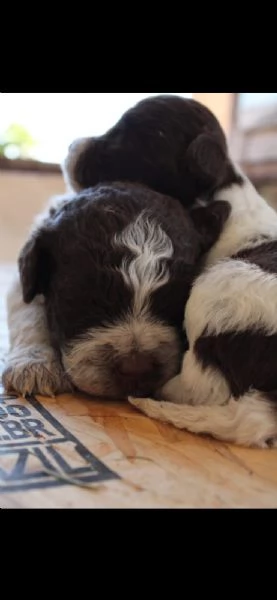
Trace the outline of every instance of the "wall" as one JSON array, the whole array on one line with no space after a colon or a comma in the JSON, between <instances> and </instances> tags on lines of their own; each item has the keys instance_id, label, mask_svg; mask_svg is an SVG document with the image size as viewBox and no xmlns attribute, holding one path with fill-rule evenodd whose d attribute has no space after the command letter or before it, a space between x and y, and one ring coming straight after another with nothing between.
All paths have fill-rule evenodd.
<instances>
[{"instance_id":1,"label":"wall","mask_svg":"<svg viewBox=\"0 0 277 600\"><path fill-rule=\"evenodd\" d=\"M65 189L63 179L60 174L48 174L35 172L11 171L0 170L0 262L11 262L16 261L18 253L25 240L35 214L42 210L48 199L50 197L56 194L64 193Z\"/></svg>"},{"instance_id":2,"label":"wall","mask_svg":"<svg viewBox=\"0 0 277 600\"><path fill-rule=\"evenodd\" d=\"M56 194L64 193L65 187L61 174L24 171L0 170L0 262L15 262L19 251L24 243L33 219L36 214L41 211L49 198ZM232 94L221 94L195 94L203 102L216 112L216 103L221 122L228 130L228 114L230 118L230 102L226 97ZM274 208L277 208L277 183L259 186L260 191ZM222 96L225 96L225 110L222 106Z\"/></svg>"},{"instance_id":3,"label":"wall","mask_svg":"<svg viewBox=\"0 0 277 600\"><path fill-rule=\"evenodd\" d=\"M193 98L208 107L215 115L217 117L227 136L231 133L233 113L233 109L235 100L235 94L231 93L193 93Z\"/></svg>"},{"instance_id":4,"label":"wall","mask_svg":"<svg viewBox=\"0 0 277 600\"><path fill-rule=\"evenodd\" d=\"M276 182L267 182L267 183L256 185L257 189L264 199L265 198L269 205L271 205L276 211L277 209L277 186Z\"/></svg>"}]
</instances>

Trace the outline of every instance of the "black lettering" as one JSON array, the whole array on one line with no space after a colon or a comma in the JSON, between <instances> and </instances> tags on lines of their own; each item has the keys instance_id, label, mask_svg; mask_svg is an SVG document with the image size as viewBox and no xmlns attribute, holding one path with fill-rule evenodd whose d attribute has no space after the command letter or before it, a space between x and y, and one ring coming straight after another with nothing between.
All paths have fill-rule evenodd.
<instances>
[{"instance_id":1,"label":"black lettering","mask_svg":"<svg viewBox=\"0 0 277 600\"><path fill-rule=\"evenodd\" d=\"M65 459L59 452L60 446L59 448L51 445L47 447L48 452L55 461L57 465L61 468L61 470L68 474L73 473L80 475L87 471L89 459L88 454L80 444L76 443L74 446L74 461L76 465L76 456L79 456L80 460L80 467L71 467L69 463ZM95 475L99 474L96 465L93 467ZM90 463L90 469L92 466Z\"/></svg>"},{"instance_id":2,"label":"black lettering","mask_svg":"<svg viewBox=\"0 0 277 600\"><path fill-rule=\"evenodd\" d=\"M48 446L48 450L49 454L53 457L58 465L65 473L69 473L72 472L72 469L64 459L59 453L56 448L55 448L52 446Z\"/></svg>"},{"instance_id":3,"label":"black lettering","mask_svg":"<svg viewBox=\"0 0 277 600\"><path fill-rule=\"evenodd\" d=\"M17 461L12 471L9 476L9 479L13 480L14 479L21 479L24 475L24 470L29 453L30 452L26 449L20 449L18 456Z\"/></svg>"},{"instance_id":4,"label":"black lettering","mask_svg":"<svg viewBox=\"0 0 277 600\"><path fill-rule=\"evenodd\" d=\"M83 445L33 397L29 397L26 403L22 406L17 396L4 396L0 394L0 498L2 493L33 489L66 484L57 476L61 471L73 475L82 482L98 481L110 479L119 479L118 475L112 472L102 463ZM35 455L41 464L31 461L30 470L28 462L30 455ZM68 453L68 442L73 443L72 452ZM13 455L12 460L7 463L8 454ZM81 460L77 462L80 466L76 467L76 460L79 456ZM60 437L56 438L58 432ZM50 472L54 471L53 476Z\"/></svg>"},{"instance_id":5,"label":"black lettering","mask_svg":"<svg viewBox=\"0 0 277 600\"><path fill-rule=\"evenodd\" d=\"M7 478L8 474L4 469L0 467L0 480L1 480L5 481Z\"/></svg>"},{"instance_id":6,"label":"black lettering","mask_svg":"<svg viewBox=\"0 0 277 600\"><path fill-rule=\"evenodd\" d=\"M34 454L38 457L44 467L49 470L53 471L53 466L45 454L45 449L43 448L37 448L36 446L33 450Z\"/></svg>"},{"instance_id":7,"label":"black lettering","mask_svg":"<svg viewBox=\"0 0 277 600\"><path fill-rule=\"evenodd\" d=\"M21 422L26 428L34 437L42 437L41 435L42 433L47 435L48 436L55 436L55 434L51 432L44 428L44 425L40 420L31 418L23 418L25 419L21 419Z\"/></svg>"},{"instance_id":8,"label":"black lettering","mask_svg":"<svg viewBox=\"0 0 277 600\"><path fill-rule=\"evenodd\" d=\"M9 405L11 406L7 406L7 408L9 415L17 417L26 417L31 415L31 411L25 406L19 405ZM1 407L0 410L1 411Z\"/></svg>"},{"instance_id":9,"label":"black lettering","mask_svg":"<svg viewBox=\"0 0 277 600\"><path fill-rule=\"evenodd\" d=\"M17 421L9 420L9 421L5 423L5 422L1 423L3 429L14 439L20 439L29 438L30 436L28 432Z\"/></svg>"},{"instance_id":10,"label":"black lettering","mask_svg":"<svg viewBox=\"0 0 277 600\"><path fill-rule=\"evenodd\" d=\"M11 395L0 394L0 404L6 404L8 400L9 401L13 399L17 400L17 396L15 395L13 395L9 396Z\"/></svg>"}]
</instances>

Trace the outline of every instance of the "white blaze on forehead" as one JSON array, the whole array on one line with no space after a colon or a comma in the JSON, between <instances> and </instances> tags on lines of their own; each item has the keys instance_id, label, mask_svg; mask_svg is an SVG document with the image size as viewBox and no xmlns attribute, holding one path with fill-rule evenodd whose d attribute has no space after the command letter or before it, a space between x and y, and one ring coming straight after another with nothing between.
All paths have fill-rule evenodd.
<instances>
[{"instance_id":1,"label":"white blaze on forehead","mask_svg":"<svg viewBox=\"0 0 277 600\"><path fill-rule=\"evenodd\" d=\"M133 313L136 317L147 309L150 296L153 292L168 282L169 278L169 272L165 261L173 256L173 246L171 240L158 223L153 220L151 221L143 211L136 220L129 225L119 234L115 235L113 243L117 246L122 246L131 251L134 256L132 259L123 259L120 270L125 282L134 292L134 302Z\"/></svg>"}]
</instances>

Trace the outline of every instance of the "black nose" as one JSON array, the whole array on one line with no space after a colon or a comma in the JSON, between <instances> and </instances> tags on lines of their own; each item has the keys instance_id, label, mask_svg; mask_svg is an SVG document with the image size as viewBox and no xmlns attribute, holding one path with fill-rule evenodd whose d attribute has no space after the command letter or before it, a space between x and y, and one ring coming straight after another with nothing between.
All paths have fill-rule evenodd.
<instances>
[{"instance_id":1,"label":"black nose","mask_svg":"<svg viewBox=\"0 0 277 600\"><path fill-rule=\"evenodd\" d=\"M141 353L134 353L123 358L118 362L117 369L117 375L120 384L125 393L140 397L145 397L150 396L155 388L155 381L157 381L159 377L158 370L159 372L158 366L153 359L149 355Z\"/></svg>"},{"instance_id":2,"label":"black nose","mask_svg":"<svg viewBox=\"0 0 277 600\"><path fill-rule=\"evenodd\" d=\"M133 378L133 377L142 376L149 373L153 369L153 364L151 360L148 356L141 354L133 354L121 359L118 367L120 372L123 376Z\"/></svg>"}]
</instances>

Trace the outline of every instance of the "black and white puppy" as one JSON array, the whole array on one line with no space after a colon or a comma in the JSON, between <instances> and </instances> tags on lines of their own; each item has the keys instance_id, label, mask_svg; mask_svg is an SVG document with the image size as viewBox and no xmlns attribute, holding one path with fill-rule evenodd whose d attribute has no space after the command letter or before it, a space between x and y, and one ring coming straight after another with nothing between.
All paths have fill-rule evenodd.
<instances>
[{"instance_id":1,"label":"black and white puppy","mask_svg":"<svg viewBox=\"0 0 277 600\"><path fill-rule=\"evenodd\" d=\"M212 193L225 185L241 181L239 176L230 161L224 134L217 120L211 112L198 102L177 97L163 96L145 100L126 113L115 127L102 137L95 140L91 138L72 144L64 166L64 174L72 189L77 190L106 181L118 180L131 181L150 186L152 190L179 199L183 206L192 207L199 196L209 203ZM49 328L45 307L45 298L35 280L30 279L33 284L27 295L25 282L24 302L22 288L24 271L35 274L39 278L45 272L52 276L54 271L46 261L52 261L53 268L58 257L39 251L40 225L49 218L49 211L36 220L31 237L22 253L20 263L21 278L17 278L8 295L8 322L10 337L10 347L3 379L6 390L12 389L21 394L33 392L48 395L72 390L71 380L67 377L52 343L53 332ZM221 226L227 214L226 205L221 204L203 219L200 207L193 217L198 231L204 241L203 252L216 240ZM80 260L75 260L67 271L68 285L71 291L68 303L78 302L77 298L78 290L74 290L75 268L78 275L84 273ZM193 233L189 233L188 228L180 216L179 226L185 226L179 234L183 244L187 244L182 262L187 260L187 251L191 244ZM51 201L50 216L54 217L54 205L73 204L79 196L75 194ZM146 231L137 241L140 250L133 248L134 252L144 253ZM176 220L173 208L167 216L167 225ZM157 265L156 249L151 251L151 260ZM126 203L132 202L128 193L121 191ZM124 221L126 227L135 227L130 214L128 223ZM66 228L63 233L64 247L68 244ZM77 303L81 315L88 309L87 302L82 309ZM148 192L147 196L151 209L152 196ZM92 233L87 229L85 234L92 240ZM61 244L55 248L57 253L61 252ZM166 231L167 236L171 239L172 231ZM102 243L107 244L107 238L103 236ZM107 210L102 219L108 220ZM93 225L93 235L98 226ZM112 252L107 246L107 256ZM121 220L125 209L121 208ZM155 214L160 218L158 207ZM169 321L172 310L169 306ZM29 300L34 289L33 300ZM71 318L67 312L70 327ZM71 248L73 261L74 247ZM84 282L81 289L84 295ZM111 235L117 233L112 229ZM89 311L88 320L92 317ZM76 227L75 236L77 250Z\"/></svg>"},{"instance_id":2,"label":"black and white puppy","mask_svg":"<svg viewBox=\"0 0 277 600\"><path fill-rule=\"evenodd\" d=\"M124 113L118 122L102 136L80 139L72 143L63 166L64 176L71 190L78 191L106 181L129 181L144 184L156 191L176 198L186 207L191 207L197 198L209 198L218 188L240 180L228 156L226 137L217 119L209 109L195 100L169 95L161 95L154 97L146 98Z\"/></svg>"},{"instance_id":3,"label":"black and white puppy","mask_svg":"<svg viewBox=\"0 0 277 600\"><path fill-rule=\"evenodd\" d=\"M185 310L184 327L188 338L189 348L184 357L181 373L165 385L159 396L162 401L131 399L132 403L148 415L196 433L207 433L219 439L243 445L264 447L277 446L277 214L258 193L246 177L242 176L242 182L225 188L214 196L230 203L231 212L219 239L207 255L203 272L195 282Z\"/></svg>"},{"instance_id":4,"label":"black and white puppy","mask_svg":"<svg viewBox=\"0 0 277 600\"><path fill-rule=\"evenodd\" d=\"M43 394L63 392L76 388L90 394L105 397L127 397L131 394L147 396L154 393L180 371L183 348L182 329L183 309L188 297L200 258L218 237L230 210L229 204L221 201L197 208L189 215L177 200L158 193L142 185L113 182L96 186L73 196L64 198L35 229L22 251L19 260L20 286L9 295L9 324L12 346L8 365L4 373L5 388L25 394L33 392Z\"/></svg>"}]
</instances>

